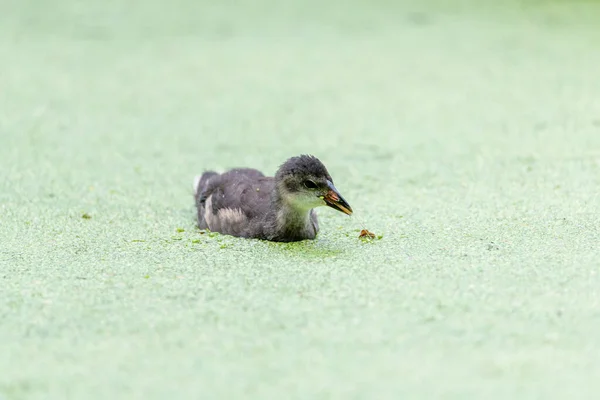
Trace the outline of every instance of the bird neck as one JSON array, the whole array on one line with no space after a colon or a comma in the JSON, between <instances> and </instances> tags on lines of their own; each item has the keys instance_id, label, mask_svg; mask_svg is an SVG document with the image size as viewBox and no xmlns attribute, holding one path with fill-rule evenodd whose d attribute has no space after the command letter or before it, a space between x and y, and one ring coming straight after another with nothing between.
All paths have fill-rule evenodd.
<instances>
[{"instance_id":1,"label":"bird neck","mask_svg":"<svg viewBox=\"0 0 600 400\"><path fill-rule=\"evenodd\" d=\"M277 229L282 235L303 238L314 237L316 232L311 219L311 208L301 207L294 203L290 195L286 195L285 192L276 187L273 194L272 201L272 208L275 212Z\"/></svg>"}]
</instances>

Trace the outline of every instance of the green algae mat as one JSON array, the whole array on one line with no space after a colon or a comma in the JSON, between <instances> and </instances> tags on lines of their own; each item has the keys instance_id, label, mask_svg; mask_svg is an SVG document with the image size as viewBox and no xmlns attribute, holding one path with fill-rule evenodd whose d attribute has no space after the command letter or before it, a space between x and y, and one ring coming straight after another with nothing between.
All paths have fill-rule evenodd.
<instances>
[{"instance_id":1,"label":"green algae mat","mask_svg":"<svg viewBox=\"0 0 600 400\"><path fill-rule=\"evenodd\" d=\"M198 2L182 0L160 3L61 0L54 2L3 2L0 14L0 399L594 399L600 391L600 166L600 5L593 2L447 2ZM279 244L200 232L195 226L192 181L202 170L249 166L272 174L284 159L302 153L314 154L326 164L338 187L356 212L352 218L328 209L318 209L322 229L315 241ZM372 241L357 238L363 228L377 235Z\"/></svg>"}]
</instances>

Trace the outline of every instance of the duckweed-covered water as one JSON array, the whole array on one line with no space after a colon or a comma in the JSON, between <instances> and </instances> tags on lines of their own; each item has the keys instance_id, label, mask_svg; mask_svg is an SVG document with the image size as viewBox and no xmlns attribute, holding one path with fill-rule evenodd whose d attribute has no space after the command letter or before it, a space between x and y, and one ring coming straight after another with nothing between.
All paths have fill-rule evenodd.
<instances>
[{"instance_id":1,"label":"duckweed-covered water","mask_svg":"<svg viewBox=\"0 0 600 400\"><path fill-rule=\"evenodd\" d=\"M593 399L600 390L600 96L599 7L593 2L426 2L205 2L177 0L166 3L60 1L44 3L29 1L5 3L0 20L0 399L466 399ZM280 245L197 231L191 181L201 170L251 166L272 174L288 156L313 153L326 164L338 188L356 212L352 219L327 208L319 211L322 232L315 241ZM363 228L383 237L370 242L357 238Z\"/></svg>"}]
</instances>

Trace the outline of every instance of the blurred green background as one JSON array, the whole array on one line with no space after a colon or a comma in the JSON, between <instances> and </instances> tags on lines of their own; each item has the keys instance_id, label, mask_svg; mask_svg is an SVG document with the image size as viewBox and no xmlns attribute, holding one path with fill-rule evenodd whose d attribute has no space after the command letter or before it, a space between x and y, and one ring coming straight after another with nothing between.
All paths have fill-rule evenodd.
<instances>
[{"instance_id":1,"label":"blurred green background","mask_svg":"<svg viewBox=\"0 0 600 400\"><path fill-rule=\"evenodd\" d=\"M222 1L9 1L0 1L0 399L209 399L213 398L300 399L508 399L593 399L600 391L600 31L598 2L484 1ZM322 231L315 241L283 245L200 233L196 228L191 184L194 176L206 169L252 166L272 174L284 159L302 153L313 153L326 164L340 190L356 212L352 219L330 210L319 210ZM366 244L356 237L364 227L384 237Z\"/></svg>"}]
</instances>

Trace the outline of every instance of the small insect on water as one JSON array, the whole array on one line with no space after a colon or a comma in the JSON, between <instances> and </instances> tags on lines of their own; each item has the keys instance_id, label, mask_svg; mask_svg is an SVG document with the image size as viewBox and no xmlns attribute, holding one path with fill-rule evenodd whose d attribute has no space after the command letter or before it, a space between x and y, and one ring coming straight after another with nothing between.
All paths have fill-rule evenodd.
<instances>
[{"instance_id":1,"label":"small insect on water","mask_svg":"<svg viewBox=\"0 0 600 400\"><path fill-rule=\"evenodd\" d=\"M376 235L366 229L362 229L360 232L359 238L363 239L375 239Z\"/></svg>"},{"instance_id":2,"label":"small insect on water","mask_svg":"<svg viewBox=\"0 0 600 400\"><path fill-rule=\"evenodd\" d=\"M380 235L377 235L371 232L368 229L365 228L361 229L358 238L364 241L369 241L377 239L380 239L384 236ZM358 218L359 222L361 226L365 226L364 222L359 216Z\"/></svg>"}]
</instances>

